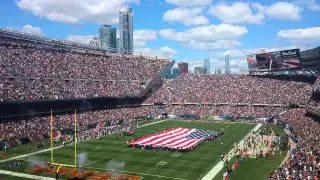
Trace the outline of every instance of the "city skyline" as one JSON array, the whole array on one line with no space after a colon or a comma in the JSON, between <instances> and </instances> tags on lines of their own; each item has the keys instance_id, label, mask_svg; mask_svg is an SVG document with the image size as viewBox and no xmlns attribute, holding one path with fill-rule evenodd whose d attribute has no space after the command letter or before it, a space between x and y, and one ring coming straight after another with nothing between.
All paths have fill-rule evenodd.
<instances>
[{"instance_id":1,"label":"city skyline","mask_svg":"<svg viewBox=\"0 0 320 180\"><path fill-rule=\"evenodd\" d=\"M88 43L98 34L97 29L104 24L115 26L119 23L119 10L124 7L130 7L134 13L133 23L133 49L136 53L156 57L173 58L178 62L185 61L190 64L202 62L206 58L210 59L211 71L218 68L224 70L224 57L230 54L230 68L232 72L238 72L247 66L245 59L246 55L260 52L262 48L267 52L288 49L300 48L302 50L319 46L320 42L320 23L318 19L320 11L319 0L306 0L300 3L292 2L284 2L275 0L267 1L257 0L249 2L228 1L224 2L209 0L199 1L163 0L165 1L121 0L108 1L110 0L90 1L86 0L81 3L70 0L59 1L53 0L18 0L16 1L0 1L2 21L0 23L1 27L14 29L26 32L79 42ZM59 7L73 7L68 9Z\"/></svg>"},{"instance_id":2,"label":"city skyline","mask_svg":"<svg viewBox=\"0 0 320 180\"><path fill-rule=\"evenodd\" d=\"M93 38L93 40L90 40L90 44L101 46L105 48L110 52L115 53L121 53L132 54L133 52L133 14L132 9L129 7L125 8L121 8L119 11L119 19L118 28L111 26L113 25L104 24L99 27L98 32L98 38L100 42L95 41L96 37Z\"/></svg>"},{"instance_id":3,"label":"city skyline","mask_svg":"<svg viewBox=\"0 0 320 180\"><path fill-rule=\"evenodd\" d=\"M121 8L119 11L119 22L118 26L119 32L119 47L120 51L124 51L130 53L128 54L132 54L134 50L133 41L133 18L132 9L129 7L125 8Z\"/></svg>"}]
</instances>

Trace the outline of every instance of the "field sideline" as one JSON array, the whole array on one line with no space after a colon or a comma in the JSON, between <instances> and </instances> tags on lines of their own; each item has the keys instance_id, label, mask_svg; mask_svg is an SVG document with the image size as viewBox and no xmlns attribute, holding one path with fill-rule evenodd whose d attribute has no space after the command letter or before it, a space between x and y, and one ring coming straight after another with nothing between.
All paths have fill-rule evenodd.
<instances>
[{"instance_id":1,"label":"field sideline","mask_svg":"<svg viewBox=\"0 0 320 180\"><path fill-rule=\"evenodd\" d=\"M86 152L88 156L88 162L86 165L86 170L95 170L106 171L106 163L113 159L124 161L127 164L122 172L125 174L142 176L145 179L156 180L165 179L188 180L195 180L203 177L216 164L220 161L220 155L233 148L233 142L238 142L254 128L258 124L226 123L209 123L192 121L190 122L183 121L169 120L143 126L136 130L134 136L119 137L115 135L103 137L99 140L91 140L78 145L78 153ZM126 141L173 127L180 127L202 129L209 129L218 131L224 129L225 134L221 139L223 146L220 145L220 141L217 139L209 143L203 144L192 152L184 153L176 153L164 151L157 151L129 148L124 145ZM72 164L73 160L73 146L59 148L54 150L54 162L61 163ZM18 168L14 168L0 167L0 169L23 173L31 173L27 171L29 157L26 156L12 161L20 161L25 164ZM42 161L49 161L50 152L44 152L32 156L37 158Z\"/></svg>"}]
</instances>

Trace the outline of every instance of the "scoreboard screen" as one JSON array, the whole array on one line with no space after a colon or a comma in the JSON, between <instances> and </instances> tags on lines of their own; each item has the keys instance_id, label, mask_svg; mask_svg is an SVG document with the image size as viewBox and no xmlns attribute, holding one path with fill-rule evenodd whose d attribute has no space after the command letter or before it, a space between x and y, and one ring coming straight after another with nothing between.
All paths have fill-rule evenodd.
<instances>
[{"instance_id":1,"label":"scoreboard screen","mask_svg":"<svg viewBox=\"0 0 320 180\"><path fill-rule=\"evenodd\" d=\"M246 60L248 64L249 71L257 71L274 70L295 69L299 69L301 68L300 55L300 50L298 49L293 49L289 50L279 51L274 52L270 52L258 54L248 55L246 56Z\"/></svg>"}]
</instances>

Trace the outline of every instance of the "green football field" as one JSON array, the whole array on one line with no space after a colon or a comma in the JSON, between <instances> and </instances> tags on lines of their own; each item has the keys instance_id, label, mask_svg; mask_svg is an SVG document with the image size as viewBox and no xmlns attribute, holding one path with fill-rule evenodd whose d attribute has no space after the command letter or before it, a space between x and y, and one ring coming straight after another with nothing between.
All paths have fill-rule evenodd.
<instances>
[{"instance_id":1,"label":"green football field","mask_svg":"<svg viewBox=\"0 0 320 180\"><path fill-rule=\"evenodd\" d=\"M113 135L104 137L98 140L92 140L81 143L77 145L77 153L81 153L85 152L89 157L84 170L94 170L108 172L107 167L107 163L111 160L117 160L125 162L125 166L122 172L124 174L141 176L145 180L159 180L172 179L181 180L195 180L200 179L212 169L220 160L221 154L231 150L234 142L238 142L254 128L257 124L227 123L209 123L198 121L194 121L190 122L184 121L170 120L138 128L135 132L135 136L123 136ZM152 134L156 132L168 129L173 127L180 127L202 129L207 129L219 131L224 128L224 135L220 138L208 143L203 144L191 152L187 153L136 149L126 147L125 142L146 135ZM12 161L17 162L21 162L25 164L16 168L8 168L0 165L0 169L5 170L30 174L28 170L29 165L27 160L36 159L43 161L50 161L50 152L45 152L35 155ZM54 162L64 164L74 164L74 146L69 146L54 150ZM221 140L224 146L219 145ZM22 178L11 178L14 179L24 179ZM43 174L36 174L43 176ZM0 173L0 178L2 177Z\"/></svg>"}]
</instances>

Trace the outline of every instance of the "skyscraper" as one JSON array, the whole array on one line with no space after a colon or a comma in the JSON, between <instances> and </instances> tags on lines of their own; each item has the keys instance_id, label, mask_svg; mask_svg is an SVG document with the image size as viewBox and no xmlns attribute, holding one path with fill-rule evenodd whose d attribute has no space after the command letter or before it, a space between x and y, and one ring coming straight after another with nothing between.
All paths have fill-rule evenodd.
<instances>
[{"instance_id":1,"label":"skyscraper","mask_svg":"<svg viewBox=\"0 0 320 180\"><path fill-rule=\"evenodd\" d=\"M130 8L122 8L119 12L119 47L121 52L124 51L126 51L126 53L131 54L133 53L133 18L132 9Z\"/></svg>"},{"instance_id":2,"label":"skyscraper","mask_svg":"<svg viewBox=\"0 0 320 180\"><path fill-rule=\"evenodd\" d=\"M110 49L110 52L116 52L117 44L116 28L111 27L113 26L107 25L102 25L99 29L99 39L101 43L101 46L106 48Z\"/></svg>"},{"instance_id":3,"label":"skyscraper","mask_svg":"<svg viewBox=\"0 0 320 180\"><path fill-rule=\"evenodd\" d=\"M188 63L183 62L179 62L181 63L178 63L178 67L181 71L182 75L184 73L188 73Z\"/></svg>"},{"instance_id":4,"label":"skyscraper","mask_svg":"<svg viewBox=\"0 0 320 180\"><path fill-rule=\"evenodd\" d=\"M210 59L204 59L204 66L205 72L206 74L210 74Z\"/></svg>"},{"instance_id":5,"label":"skyscraper","mask_svg":"<svg viewBox=\"0 0 320 180\"><path fill-rule=\"evenodd\" d=\"M226 55L225 58L225 74L230 74L231 73L230 70L229 59L229 55Z\"/></svg>"}]
</instances>

